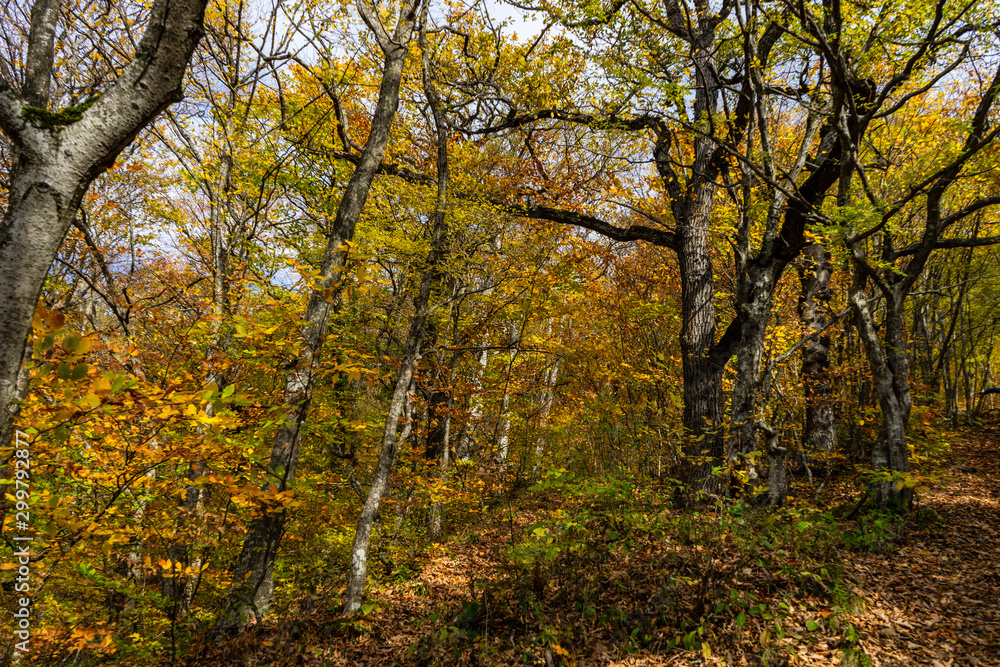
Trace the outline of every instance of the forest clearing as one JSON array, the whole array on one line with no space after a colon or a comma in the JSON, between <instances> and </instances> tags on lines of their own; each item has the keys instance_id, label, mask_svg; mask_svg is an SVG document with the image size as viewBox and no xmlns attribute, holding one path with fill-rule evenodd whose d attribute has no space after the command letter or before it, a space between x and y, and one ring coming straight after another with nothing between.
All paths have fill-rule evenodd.
<instances>
[{"instance_id":1,"label":"forest clearing","mask_svg":"<svg viewBox=\"0 0 1000 667\"><path fill-rule=\"evenodd\" d=\"M975 0L149 0L11 0L0 7L0 500L2 515L0 665L310 665L1000 665L998 550L1000 299L1000 4Z\"/></svg>"}]
</instances>

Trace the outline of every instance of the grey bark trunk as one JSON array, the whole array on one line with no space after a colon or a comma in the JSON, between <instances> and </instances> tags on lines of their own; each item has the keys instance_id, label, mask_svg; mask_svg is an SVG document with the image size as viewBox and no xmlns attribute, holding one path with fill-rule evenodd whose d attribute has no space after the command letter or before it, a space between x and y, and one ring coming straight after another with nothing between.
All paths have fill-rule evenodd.
<instances>
[{"instance_id":1,"label":"grey bark trunk","mask_svg":"<svg viewBox=\"0 0 1000 667\"><path fill-rule=\"evenodd\" d=\"M741 296L738 300L739 315L742 321L740 346L737 351L737 376L734 381L731 412L731 425L728 446L728 457L731 462L741 465L746 474L751 491L761 483L760 474L755 463L746 455L756 448L754 415L757 407L757 395L761 380L761 363L765 345L766 329L770 313L774 286L771 272L751 263L744 271L745 278L742 282Z\"/></svg>"},{"instance_id":2,"label":"grey bark trunk","mask_svg":"<svg viewBox=\"0 0 1000 667\"><path fill-rule=\"evenodd\" d=\"M360 611L366 581L368 555L372 527L383 497L387 490L399 443L397 431L426 330L432 292L442 287L443 277L440 264L447 253L448 238L447 205L449 172L447 134L449 130L432 80L429 49L426 40L427 8L424 4L420 37L423 60L423 73L424 89L434 122L437 147L437 195L433 221L431 245L422 277L400 369L385 424L381 449L375 473L363 508L359 517L355 538L352 547L343 612L346 617Z\"/></svg>"},{"instance_id":3,"label":"grey bark trunk","mask_svg":"<svg viewBox=\"0 0 1000 667\"><path fill-rule=\"evenodd\" d=\"M548 425L549 416L555 396L555 389L558 379L560 360L558 356L543 373L542 380L542 387L539 397L538 428L540 432L536 439L535 445L533 469L533 475L537 476L547 443L547 438L544 432ZM548 325L548 337L552 337L552 320L550 317Z\"/></svg>"},{"instance_id":4,"label":"grey bark trunk","mask_svg":"<svg viewBox=\"0 0 1000 667\"><path fill-rule=\"evenodd\" d=\"M788 489L786 469L786 461L787 449L781 446L779 440L779 431L763 423L758 423L757 426L765 436L765 450L768 455L769 468L766 501L768 506L775 507L784 507Z\"/></svg>"},{"instance_id":5,"label":"grey bark trunk","mask_svg":"<svg viewBox=\"0 0 1000 667\"><path fill-rule=\"evenodd\" d=\"M169 104L180 99L181 82L187 63L202 33L205 0L156 0L151 9L149 22L131 64L107 91L76 117L67 113L46 116L53 59L53 45L59 2L39 2L32 10L32 31L29 37L26 87L18 95L12 83L0 76L0 128L15 143L17 155L9 177L8 204L0 230L0 329L0 419L10 420L9 406L17 394L17 380L34 310L49 268L91 182L110 165L135 136ZM8 427L2 423L0 433Z\"/></svg>"},{"instance_id":6,"label":"grey bark trunk","mask_svg":"<svg viewBox=\"0 0 1000 667\"><path fill-rule=\"evenodd\" d=\"M803 250L805 265L800 267L801 294L799 304L799 312L808 333L813 334L802 348L802 363L801 367L806 405L805 426L803 434L803 445L806 452L830 453L836 448L836 436L832 385L829 373L830 337L825 331L829 323L828 319L832 270L829 253L824 244L816 243Z\"/></svg>"},{"instance_id":7,"label":"grey bark trunk","mask_svg":"<svg viewBox=\"0 0 1000 667\"><path fill-rule=\"evenodd\" d=\"M478 358L475 380L473 384L473 392L471 397L468 417L460 432L458 444L456 448L456 456L459 461L466 462L471 461L471 452L473 445L473 433L475 433L482 418L483 412L481 395L482 381L488 362L488 349L483 349Z\"/></svg>"},{"instance_id":8,"label":"grey bark trunk","mask_svg":"<svg viewBox=\"0 0 1000 667\"><path fill-rule=\"evenodd\" d=\"M369 28L373 31L384 55L382 81L368 139L345 190L330 233L321 266L318 284L309 301L301 334L302 340L298 358L290 361L285 379L283 420L276 433L272 448L267 485L274 484L280 492L286 490L293 479L298 459L302 425L306 419L314 388L315 372L333 304L339 297L347 250L346 241L351 240L377 171L383 159L399 100L399 89L415 18L415 1L401 7L394 34L390 37L364 0L358 0L358 9ZM273 564L285 525L285 511L266 511L251 522L233 573L233 585L213 632L217 638L236 633L244 627L251 615L260 616L268 609L273 595Z\"/></svg>"},{"instance_id":9,"label":"grey bark trunk","mask_svg":"<svg viewBox=\"0 0 1000 667\"><path fill-rule=\"evenodd\" d=\"M865 288L866 278L859 272L849 291L849 302L855 317L855 324L868 360L882 415L882 427L872 452L872 467L887 477L872 485L873 500L878 506L900 510L907 508L912 500L912 487L901 486L894 473L908 473L910 469L906 437L906 429L910 408L910 396L908 384L908 363L906 359L905 342L901 340L902 307L895 303L887 304L886 343L884 348L868 305ZM894 345L904 346L892 350Z\"/></svg>"}]
</instances>

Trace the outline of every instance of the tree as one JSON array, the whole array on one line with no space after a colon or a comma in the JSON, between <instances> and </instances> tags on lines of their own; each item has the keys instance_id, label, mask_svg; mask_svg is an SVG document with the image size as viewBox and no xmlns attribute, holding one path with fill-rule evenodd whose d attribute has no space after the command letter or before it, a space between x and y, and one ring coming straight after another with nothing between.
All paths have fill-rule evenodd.
<instances>
[{"instance_id":1,"label":"tree","mask_svg":"<svg viewBox=\"0 0 1000 667\"><path fill-rule=\"evenodd\" d=\"M268 469L271 482L280 492L285 491L292 480L298 460L302 424L306 420L315 385L315 373L330 316L342 288L349 247L374 179L381 165L398 105L400 84L420 0L410 0L401 4L394 32L390 35L366 0L359 0L357 7L360 15L375 39L384 57L378 101L372 117L369 135L345 190L329 232L321 266L304 318L298 355L286 364L283 415L274 440ZM213 632L217 637L241 631L250 614L260 615L269 607L273 594L273 564L287 518L284 509L262 509L262 513L251 522L233 572L233 587Z\"/></svg>"},{"instance_id":2,"label":"tree","mask_svg":"<svg viewBox=\"0 0 1000 667\"><path fill-rule=\"evenodd\" d=\"M435 85L427 36L428 24L428 5L424 3L419 26L419 40L422 54L423 86L433 123L436 148L437 193L430 225L431 244L414 303L414 309L384 428L381 447L375 473L361 513L352 547L343 611L344 615L353 615L361 609L361 601L367 577L367 557L372 526L388 485L400 441L405 441L411 427L409 423L404 425L402 434L396 433L407 406L415 369L426 333L432 293L440 290L445 276L440 265L447 252L449 240L448 217L448 197L449 171L447 125Z\"/></svg>"},{"instance_id":3,"label":"tree","mask_svg":"<svg viewBox=\"0 0 1000 667\"><path fill-rule=\"evenodd\" d=\"M954 124L961 129L941 132L942 141L936 145L937 156L945 155L943 163L933 160L930 174L918 173L919 181L902 184L902 195L888 203L866 178L864 167L856 163L867 205L874 214L870 224L859 224L856 209L847 208L845 245L849 251L854 274L848 298L869 364L882 415L882 427L872 453L872 467L878 475L871 488L874 502L881 507L904 510L912 499L914 482L905 476L911 471L906 432L912 406L904 308L908 297L933 252L938 249L985 246L1000 243L1000 237L944 238L947 231L959 222L989 208L1000 205L1000 196L977 193L976 180L982 165L977 163L981 156L992 149L1000 136L1000 126L994 121L996 100L1000 95L1000 67L988 83L970 97L978 100L967 121ZM868 303L866 287L871 281L886 304L881 336ZM922 221L919 238L900 246L899 219L905 216ZM972 190L973 196L960 197L962 187ZM873 250L867 251L869 240L875 241Z\"/></svg>"},{"instance_id":4,"label":"tree","mask_svg":"<svg viewBox=\"0 0 1000 667\"><path fill-rule=\"evenodd\" d=\"M45 277L91 182L114 163L115 158L166 106L181 99L181 85L187 63L202 34L205 0L155 0L146 30L129 65L105 91L92 90L90 98L56 112L49 107L67 101L52 98L51 84L61 0L38 0L32 8L22 86L16 84L8 67L0 73L0 127L17 149L10 175L7 205L0 228L0 312L6 313L0 322L0 406L4 406L0 419L9 420L7 408L17 394L17 380L34 311Z\"/></svg>"}]
</instances>

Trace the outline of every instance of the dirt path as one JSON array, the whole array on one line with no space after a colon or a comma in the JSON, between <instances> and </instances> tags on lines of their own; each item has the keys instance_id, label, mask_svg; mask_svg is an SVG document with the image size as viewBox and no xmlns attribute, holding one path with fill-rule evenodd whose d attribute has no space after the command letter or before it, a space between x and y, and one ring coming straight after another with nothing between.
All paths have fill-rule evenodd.
<instances>
[{"instance_id":1,"label":"dirt path","mask_svg":"<svg viewBox=\"0 0 1000 667\"><path fill-rule=\"evenodd\" d=\"M886 555L858 555L848 567L867 608L853 620L864 636L861 644L877 666L931 665L938 667L956 665L1000 665L1000 426L969 434L954 446L952 457L953 466L942 481L923 500L921 507L934 510L941 519L932 529L907 536L896 550Z\"/></svg>"}]
</instances>

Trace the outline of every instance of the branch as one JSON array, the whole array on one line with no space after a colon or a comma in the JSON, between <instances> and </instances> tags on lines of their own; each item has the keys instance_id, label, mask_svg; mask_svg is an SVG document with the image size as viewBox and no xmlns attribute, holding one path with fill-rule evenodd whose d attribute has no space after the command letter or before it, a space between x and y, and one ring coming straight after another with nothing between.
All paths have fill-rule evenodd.
<instances>
[{"instance_id":1,"label":"branch","mask_svg":"<svg viewBox=\"0 0 1000 667\"><path fill-rule=\"evenodd\" d=\"M47 108L50 96L52 70L54 59L54 50L55 34L62 0L36 0L32 7L30 15L30 27L25 66L25 81L22 95L27 104L43 109Z\"/></svg>"},{"instance_id":2,"label":"branch","mask_svg":"<svg viewBox=\"0 0 1000 667\"><path fill-rule=\"evenodd\" d=\"M136 50L134 59L122 75L83 113L82 118L63 127L62 131L69 134L66 143L81 146L74 160L93 177L111 165L120 152L166 107L182 98L182 82L191 54L203 34L203 22L206 0L154 0L147 28Z\"/></svg>"},{"instance_id":3,"label":"branch","mask_svg":"<svg viewBox=\"0 0 1000 667\"><path fill-rule=\"evenodd\" d=\"M677 251L679 247L675 233L667 230L662 230L640 225L632 225L628 227L619 227L593 216L544 206L531 206L512 204L496 201L489 202L521 217L553 221L563 224L585 228L617 241L629 242L642 241Z\"/></svg>"},{"instance_id":4,"label":"branch","mask_svg":"<svg viewBox=\"0 0 1000 667\"><path fill-rule=\"evenodd\" d=\"M661 117L646 115L630 119L622 118L613 115L604 117L555 109L546 109L518 116L511 114L502 124L474 130L459 129L467 135L485 135L525 126L540 120L557 120L594 127L601 129L615 129L631 131L642 129L653 129L660 133L665 127Z\"/></svg>"},{"instance_id":5,"label":"branch","mask_svg":"<svg viewBox=\"0 0 1000 667\"><path fill-rule=\"evenodd\" d=\"M958 239L960 238L938 240L934 245L935 249L972 248L1000 244L1000 236L992 236L990 237L984 237L969 239Z\"/></svg>"},{"instance_id":6,"label":"branch","mask_svg":"<svg viewBox=\"0 0 1000 667\"><path fill-rule=\"evenodd\" d=\"M383 161L375 172L379 175L386 175L400 178L409 183L421 185L436 186L437 180L433 177L399 165L390 163ZM323 153L334 159L347 161L356 166L360 163L360 155L348 152L340 151L330 151Z\"/></svg>"},{"instance_id":7,"label":"branch","mask_svg":"<svg viewBox=\"0 0 1000 667\"><path fill-rule=\"evenodd\" d=\"M24 105L10 83L4 76L0 75L0 128L17 146L22 146L25 140L24 133L26 124L21 115Z\"/></svg>"},{"instance_id":8,"label":"branch","mask_svg":"<svg viewBox=\"0 0 1000 667\"><path fill-rule=\"evenodd\" d=\"M644 241L650 244L677 250L679 246L674 232L640 225L632 225L628 227L619 227L596 217L571 211L543 206L533 206L509 203L496 199L486 199L487 203L521 217L551 221L584 228L598 233L613 240L625 242ZM412 184L434 186L438 183L434 177L398 165L384 162L378 167L377 174L397 177ZM330 157L358 164L360 157L352 153L340 152L327 152Z\"/></svg>"},{"instance_id":9,"label":"branch","mask_svg":"<svg viewBox=\"0 0 1000 667\"><path fill-rule=\"evenodd\" d=\"M384 53L390 49L391 45L391 40L380 18L372 13L372 9L368 5L366 0L358 0L356 4L360 15L363 21L373 34Z\"/></svg>"}]
</instances>

